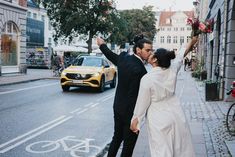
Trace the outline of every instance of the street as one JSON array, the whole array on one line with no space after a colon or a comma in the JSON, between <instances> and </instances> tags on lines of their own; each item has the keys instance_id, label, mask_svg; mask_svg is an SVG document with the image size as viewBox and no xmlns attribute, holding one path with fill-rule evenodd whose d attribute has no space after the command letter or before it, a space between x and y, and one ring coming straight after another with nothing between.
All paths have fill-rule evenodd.
<instances>
[{"instance_id":1,"label":"street","mask_svg":"<svg viewBox=\"0 0 235 157\"><path fill-rule=\"evenodd\" d=\"M31 82L5 86L1 86L0 91L0 130L1 134L0 139L0 156L5 157L21 157L46 156L55 157L74 156L81 156L86 157L95 154L107 144L111 139L113 127L112 107L115 89L110 89L107 85L105 92L99 93L93 90L89 89L71 88L70 92L62 92L60 85L58 80L42 80Z\"/></svg>"},{"instance_id":2,"label":"street","mask_svg":"<svg viewBox=\"0 0 235 157\"><path fill-rule=\"evenodd\" d=\"M115 90L107 86L103 93L99 93L92 89L78 88L73 88L68 92L62 92L58 79L44 79L46 80L31 81L24 83L5 85L0 86L0 156L5 157L75 157L79 156L84 157L92 156L103 150L106 145L110 142L113 134L113 113L112 108ZM205 102L204 97L204 87L202 82L195 81L191 76L191 72L186 72L181 69L178 75L176 90L176 94L180 99L191 130L194 145L197 157L203 157L219 155L220 156L229 156L229 151L225 143L227 141L234 141L234 137L229 136L224 125L225 116L230 103L220 102ZM150 157L146 128L143 126L143 130L140 134L132 157ZM232 149L235 144L231 144ZM118 154L120 156L121 147ZM148 71L151 68L147 67Z\"/></svg>"}]
</instances>

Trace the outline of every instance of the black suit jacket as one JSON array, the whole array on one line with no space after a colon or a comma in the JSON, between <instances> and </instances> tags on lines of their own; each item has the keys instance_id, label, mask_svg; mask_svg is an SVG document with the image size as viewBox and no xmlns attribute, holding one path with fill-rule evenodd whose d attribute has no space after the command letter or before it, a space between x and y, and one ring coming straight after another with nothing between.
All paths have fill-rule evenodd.
<instances>
[{"instance_id":1,"label":"black suit jacket","mask_svg":"<svg viewBox=\"0 0 235 157\"><path fill-rule=\"evenodd\" d=\"M118 80L113 109L114 107L114 114L118 114L125 118L126 122L130 123L131 118L132 118L138 94L139 89L140 81L143 75L145 75L147 72L141 60L134 55L130 55L126 52L122 52L118 55L114 53L104 44L100 45L100 49L106 57L108 59L115 65L117 66L118 72Z\"/></svg>"}]
</instances>

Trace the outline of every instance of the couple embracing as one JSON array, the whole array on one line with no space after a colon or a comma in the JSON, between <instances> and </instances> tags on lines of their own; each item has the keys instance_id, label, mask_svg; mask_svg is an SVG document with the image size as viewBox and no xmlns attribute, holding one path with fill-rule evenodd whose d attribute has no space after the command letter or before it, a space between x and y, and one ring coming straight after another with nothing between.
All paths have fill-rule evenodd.
<instances>
[{"instance_id":1,"label":"couple embracing","mask_svg":"<svg viewBox=\"0 0 235 157\"><path fill-rule=\"evenodd\" d=\"M180 53L176 56L175 52L161 48L153 52L152 47L152 42L141 35L135 37L133 50L134 54L132 55L128 54L128 52L121 52L119 55L112 52L107 46L104 40L100 38L97 38L97 43L103 53L113 64L117 66L118 72L118 81L113 108L114 116L114 134L108 152L108 157L115 157L122 142L123 142L121 157L131 157L135 146L140 128L140 124L145 120L148 130L148 134L150 147L151 157L195 157L189 129L178 99L175 95L175 89L177 74L182 64L183 56L188 55L185 53ZM152 69L147 73L144 64L145 61L152 65ZM172 65L170 61L174 58Z\"/></svg>"}]
</instances>

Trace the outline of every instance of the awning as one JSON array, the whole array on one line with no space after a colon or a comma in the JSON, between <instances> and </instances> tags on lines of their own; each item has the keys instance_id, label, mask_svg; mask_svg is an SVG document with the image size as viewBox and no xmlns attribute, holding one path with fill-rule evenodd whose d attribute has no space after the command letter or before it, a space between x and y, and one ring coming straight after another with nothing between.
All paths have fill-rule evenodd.
<instances>
[{"instance_id":1,"label":"awning","mask_svg":"<svg viewBox=\"0 0 235 157\"><path fill-rule=\"evenodd\" d=\"M87 49L83 47L70 46L66 45L61 45L54 47L53 50L58 52L58 51L62 52L60 51L65 52L88 52L88 49Z\"/></svg>"}]
</instances>

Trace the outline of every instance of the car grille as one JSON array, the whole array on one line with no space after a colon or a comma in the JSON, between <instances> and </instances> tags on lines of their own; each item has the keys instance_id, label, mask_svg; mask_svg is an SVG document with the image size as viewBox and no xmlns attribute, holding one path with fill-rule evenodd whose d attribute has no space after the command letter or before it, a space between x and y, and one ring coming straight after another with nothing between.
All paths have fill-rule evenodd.
<instances>
[{"instance_id":1,"label":"car grille","mask_svg":"<svg viewBox=\"0 0 235 157\"><path fill-rule=\"evenodd\" d=\"M92 77L92 74L81 74L67 73L66 76L67 78L72 79L83 80L88 79Z\"/></svg>"}]
</instances>

